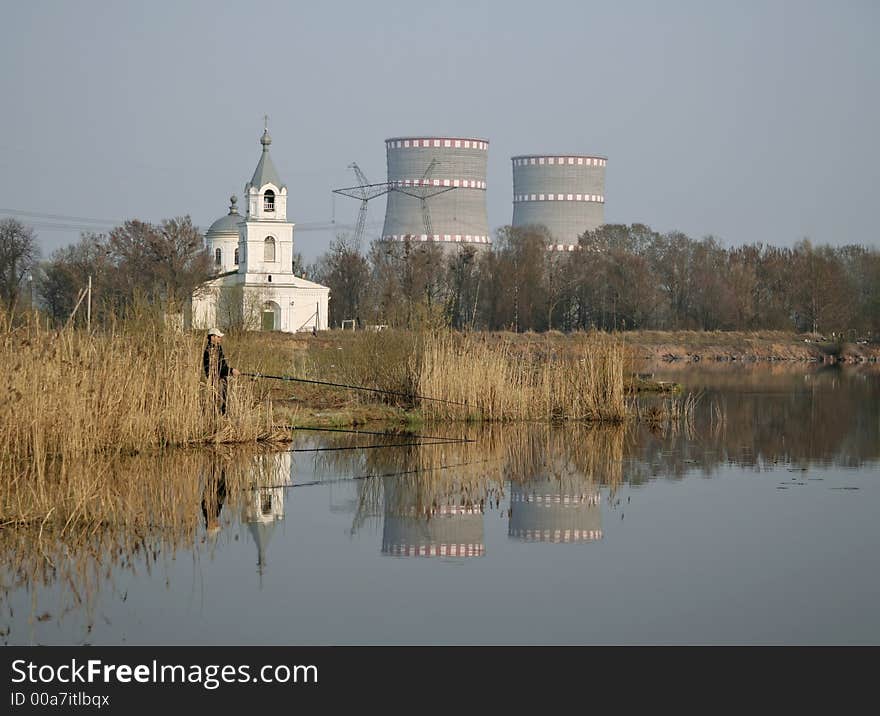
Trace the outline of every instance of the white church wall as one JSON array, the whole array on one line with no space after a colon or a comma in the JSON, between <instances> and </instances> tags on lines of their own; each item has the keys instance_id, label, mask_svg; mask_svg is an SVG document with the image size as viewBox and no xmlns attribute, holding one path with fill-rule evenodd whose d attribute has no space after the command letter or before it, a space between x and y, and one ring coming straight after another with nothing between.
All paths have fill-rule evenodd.
<instances>
[{"instance_id":1,"label":"white church wall","mask_svg":"<svg viewBox=\"0 0 880 716\"><path fill-rule=\"evenodd\" d=\"M216 325L217 317L217 305L219 293L219 288L212 286L204 286L194 294L192 298L190 323L193 329L208 329Z\"/></svg>"},{"instance_id":2,"label":"white church wall","mask_svg":"<svg viewBox=\"0 0 880 716\"><path fill-rule=\"evenodd\" d=\"M214 270L218 272L227 272L236 270L238 266L235 262L235 252L239 245L239 236L232 236L212 237L209 243L208 248ZM221 264L216 264L216 252L219 248L221 252Z\"/></svg>"},{"instance_id":3,"label":"white church wall","mask_svg":"<svg viewBox=\"0 0 880 716\"><path fill-rule=\"evenodd\" d=\"M328 297L327 292L305 289L300 289L291 300L292 305L289 306L290 332L305 330L327 330L327 321Z\"/></svg>"},{"instance_id":4,"label":"white church wall","mask_svg":"<svg viewBox=\"0 0 880 716\"><path fill-rule=\"evenodd\" d=\"M259 275L264 274L292 277L293 233L293 225L288 223L269 224L268 222L255 222L247 221L245 228L246 257L240 262L239 267L243 272L249 274L248 281L259 280ZM265 261L265 241L269 236L275 239L275 261Z\"/></svg>"}]
</instances>

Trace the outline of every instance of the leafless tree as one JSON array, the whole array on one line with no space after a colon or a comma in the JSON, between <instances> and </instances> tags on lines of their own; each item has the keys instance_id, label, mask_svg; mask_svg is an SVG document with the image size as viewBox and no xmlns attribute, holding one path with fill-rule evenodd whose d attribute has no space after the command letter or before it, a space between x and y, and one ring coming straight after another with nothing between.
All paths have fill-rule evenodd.
<instances>
[{"instance_id":1,"label":"leafless tree","mask_svg":"<svg viewBox=\"0 0 880 716\"><path fill-rule=\"evenodd\" d=\"M26 226L14 218L8 218L0 221L0 298L10 312L14 312L18 298L22 281L27 273L33 267L39 256L39 251L33 229Z\"/></svg>"},{"instance_id":2,"label":"leafless tree","mask_svg":"<svg viewBox=\"0 0 880 716\"><path fill-rule=\"evenodd\" d=\"M139 292L158 302L167 310L175 311L211 273L211 261L205 248L202 236L193 225L189 216L163 220L158 226L136 220L128 221L111 231L109 237L109 250L119 272L119 277L127 294L132 295Z\"/></svg>"}]
</instances>

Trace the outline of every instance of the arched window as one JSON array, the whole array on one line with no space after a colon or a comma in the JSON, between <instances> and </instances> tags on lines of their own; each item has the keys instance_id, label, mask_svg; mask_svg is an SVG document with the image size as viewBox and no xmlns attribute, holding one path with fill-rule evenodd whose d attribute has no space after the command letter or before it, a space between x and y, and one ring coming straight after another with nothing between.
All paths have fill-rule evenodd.
<instances>
[{"instance_id":1,"label":"arched window","mask_svg":"<svg viewBox=\"0 0 880 716\"><path fill-rule=\"evenodd\" d=\"M264 211L269 212L274 212L275 208L275 194L271 189L267 189L264 194Z\"/></svg>"},{"instance_id":2,"label":"arched window","mask_svg":"<svg viewBox=\"0 0 880 716\"><path fill-rule=\"evenodd\" d=\"M220 266L222 263L222 252L220 248L216 248L215 251L215 265Z\"/></svg>"},{"instance_id":3,"label":"arched window","mask_svg":"<svg viewBox=\"0 0 880 716\"><path fill-rule=\"evenodd\" d=\"M275 241L274 237L268 236L264 241L264 262L273 262L276 260L275 255Z\"/></svg>"},{"instance_id":4,"label":"arched window","mask_svg":"<svg viewBox=\"0 0 880 716\"><path fill-rule=\"evenodd\" d=\"M239 249L237 246L234 250L234 264L237 265L239 264Z\"/></svg>"}]
</instances>

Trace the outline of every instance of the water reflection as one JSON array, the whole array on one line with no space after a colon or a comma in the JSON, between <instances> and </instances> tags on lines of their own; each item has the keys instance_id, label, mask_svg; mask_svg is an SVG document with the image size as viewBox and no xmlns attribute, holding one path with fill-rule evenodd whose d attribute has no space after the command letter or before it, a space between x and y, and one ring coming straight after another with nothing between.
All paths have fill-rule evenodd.
<instances>
[{"instance_id":1,"label":"water reflection","mask_svg":"<svg viewBox=\"0 0 880 716\"><path fill-rule=\"evenodd\" d=\"M519 540L558 543L595 541L602 538L600 501L601 497L597 486L587 485L580 491L566 489L565 482L547 479L541 480L536 479L525 483L512 483L510 500L509 537Z\"/></svg>"},{"instance_id":2,"label":"water reflection","mask_svg":"<svg viewBox=\"0 0 880 716\"><path fill-rule=\"evenodd\" d=\"M579 425L434 426L431 433L475 441L414 446L412 438L388 438L389 447L309 453L271 452L249 449L180 451L152 456L123 457L101 465L61 466L54 483L57 494L2 493L0 600L0 636L19 644L47 625L71 620L83 629L69 641L88 641L97 618L99 598L125 604L131 587L169 579L177 557L191 557L194 571L217 562L233 575L239 562L252 571L255 551L259 586L268 572L270 546L274 560L297 563L292 542L279 527L306 519L327 562L341 558L329 532L343 522L349 539L364 543L376 557L433 557L437 561L484 565L492 560L492 530L506 530L504 547L519 555L546 554L544 549L529 550L523 542L560 544L614 543L615 534L608 522L625 485L650 487L653 480L679 480L691 473L712 476L723 466L758 472L832 465L852 469L875 464L880 454L880 380L876 375L836 370L811 373L771 371L738 374L728 367L723 371L696 369L674 376L702 395L687 429L671 425L652 428L642 424L594 429ZM295 447L354 447L365 442L362 435L298 434ZM589 555L603 550L553 548L553 555ZM284 590L295 577L288 569L271 572ZM404 572L413 575L424 560L408 560ZM12 610L25 596L28 615ZM323 495L323 503L299 499L303 495ZM821 489L843 489L820 482L808 483ZM295 508L308 503L309 515ZM27 517L13 524L14 514ZM236 544L243 533L247 544Z\"/></svg>"},{"instance_id":3,"label":"water reflection","mask_svg":"<svg viewBox=\"0 0 880 716\"><path fill-rule=\"evenodd\" d=\"M257 548L257 571L262 579L265 570L267 549L277 525L284 517L285 490L291 484L292 468L291 452L256 455L251 480L244 493L242 518Z\"/></svg>"},{"instance_id":4,"label":"water reflection","mask_svg":"<svg viewBox=\"0 0 880 716\"><path fill-rule=\"evenodd\" d=\"M385 555L401 557L447 557L460 558L481 557L485 554L484 533L484 517L482 506L477 504L444 504L433 506L428 512L420 506L417 492L406 489L410 486L405 483L385 484L385 510L381 552Z\"/></svg>"},{"instance_id":5,"label":"water reflection","mask_svg":"<svg viewBox=\"0 0 880 716\"><path fill-rule=\"evenodd\" d=\"M648 474L680 477L696 467L710 475L719 465L735 465L760 471L781 465L804 467L814 464L856 468L876 460L880 454L880 373L866 369L853 370L834 367L808 371L801 367L781 366L757 369L709 366L689 369L669 368L658 376L682 382L687 389L701 394L694 420L695 435L690 437L683 432L660 434L643 426L636 430L630 443L632 457L648 467Z\"/></svg>"},{"instance_id":6,"label":"water reflection","mask_svg":"<svg viewBox=\"0 0 880 716\"><path fill-rule=\"evenodd\" d=\"M226 474L225 467L220 459L214 456L211 461L210 473L206 477L202 495L202 501L201 505L205 528L208 535L214 536L220 531L220 515L227 496Z\"/></svg>"},{"instance_id":7,"label":"water reflection","mask_svg":"<svg viewBox=\"0 0 880 716\"><path fill-rule=\"evenodd\" d=\"M166 570L180 554L189 554L198 563L203 553L214 559L223 548L221 534L240 517L250 526L257 546L259 571L265 566L265 550L274 525L284 517L284 487L290 484L291 458L290 453L269 453L247 449L182 450L168 453L123 457L98 465L58 465L58 473L48 485L57 490L57 495L2 495L7 515L13 504L22 515L37 508L30 501L53 499L56 504L43 519L0 527L0 553L3 565L0 575L1 615L11 621L17 620L8 601L14 593L30 593L32 607L25 623L58 621L71 614L82 616L88 636L96 619L95 606L104 591L125 603L129 592L116 584L125 574L150 579ZM53 594L51 612L40 604L42 594Z\"/></svg>"}]
</instances>

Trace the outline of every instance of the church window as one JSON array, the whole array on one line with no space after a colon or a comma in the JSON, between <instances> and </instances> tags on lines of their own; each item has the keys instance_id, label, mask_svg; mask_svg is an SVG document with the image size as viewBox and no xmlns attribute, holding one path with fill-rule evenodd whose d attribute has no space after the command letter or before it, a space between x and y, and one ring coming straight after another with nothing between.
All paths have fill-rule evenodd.
<instances>
[{"instance_id":1,"label":"church window","mask_svg":"<svg viewBox=\"0 0 880 716\"><path fill-rule=\"evenodd\" d=\"M222 252L220 248L216 248L215 253L215 264L219 267L222 263Z\"/></svg>"},{"instance_id":2,"label":"church window","mask_svg":"<svg viewBox=\"0 0 880 716\"><path fill-rule=\"evenodd\" d=\"M237 265L239 264L239 248L235 248L234 251L234 264Z\"/></svg>"},{"instance_id":3,"label":"church window","mask_svg":"<svg viewBox=\"0 0 880 716\"><path fill-rule=\"evenodd\" d=\"M269 262L273 262L276 260L275 255L275 241L274 237L268 236L264 241L264 261Z\"/></svg>"},{"instance_id":4,"label":"church window","mask_svg":"<svg viewBox=\"0 0 880 716\"><path fill-rule=\"evenodd\" d=\"M264 194L264 211L269 212L274 212L275 208L275 194L271 189L267 189Z\"/></svg>"}]
</instances>

